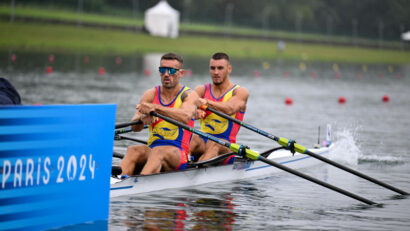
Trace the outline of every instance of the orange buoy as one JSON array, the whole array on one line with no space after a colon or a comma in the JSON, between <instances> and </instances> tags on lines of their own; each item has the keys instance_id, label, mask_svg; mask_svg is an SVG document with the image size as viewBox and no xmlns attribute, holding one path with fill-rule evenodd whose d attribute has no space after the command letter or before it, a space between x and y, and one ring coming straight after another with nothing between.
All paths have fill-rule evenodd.
<instances>
[{"instance_id":1,"label":"orange buoy","mask_svg":"<svg viewBox=\"0 0 410 231\"><path fill-rule=\"evenodd\" d=\"M289 72L287 71L285 71L283 75L284 75L285 78L288 78L289 76Z\"/></svg>"},{"instance_id":2,"label":"orange buoy","mask_svg":"<svg viewBox=\"0 0 410 231\"><path fill-rule=\"evenodd\" d=\"M98 71L99 75L101 76L105 74L105 68L104 67L100 67Z\"/></svg>"},{"instance_id":3,"label":"orange buoy","mask_svg":"<svg viewBox=\"0 0 410 231\"><path fill-rule=\"evenodd\" d=\"M89 57L87 56L85 56L83 60L83 61L84 64L88 64L89 62Z\"/></svg>"},{"instance_id":4,"label":"orange buoy","mask_svg":"<svg viewBox=\"0 0 410 231\"><path fill-rule=\"evenodd\" d=\"M116 65L120 65L122 62L123 61L121 57L116 57L115 61Z\"/></svg>"},{"instance_id":5,"label":"orange buoy","mask_svg":"<svg viewBox=\"0 0 410 231\"><path fill-rule=\"evenodd\" d=\"M187 77L191 77L192 75L192 70L191 69L187 69L185 72L185 74Z\"/></svg>"},{"instance_id":6,"label":"orange buoy","mask_svg":"<svg viewBox=\"0 0 410 231\"><path fill-rule=\"evenodd\" d=\"M285 104L288 105L292 105L293 103L293 99L289 97L285 99Z\"/></svg>"},{"instance_id":7,"label":"orange buoy","mask_svg":"<svg viewBox=\"0 0 410 231\"><path fill-rule=\"evenodd\" d=\"M15 62L17 57L16 54L12 54L11 57L11 62Z\"/></svg>"},{"instance_id":8,"label":"orange buoy","mask_svg":"<svg viewBox=\"0 0 410 231\"><path fill-rule=\"evenodd\" d=\"M257 78L260 76L260 72L256 70L253 72L254 77Z\"/></svg>"},{"instance_id":9,"label":"orange buoy","mask_svg":"<svg viewBox=\"0 0 410 231\"><path fill-rule=\"evenodd\" d=\"M316 78L317 76L316 72L313 72L312 70L311 74L311 78Z\"/></svg>"},{"instance_id":10,"label":"orange buoy","mask_svg":"<svg viewBox=\"0 0 410 231\"><path fill-rule=\"evenodd\" d=\"M338 100L339 104L343 104L346 103L346 98L342 96L341 97L340 96Z\"/></svg>"},{"instance_id":11,"label":"orange buoy","mask_svg":"<svg viewBox=\"0 0 410 231\"><path fill-rule=\"evenodd\" d=\"M150 70L149 69L145 69L144 72L144 74L146 77L150 76Z\"/></svg>"},{"instance_id":12,"label":"orange buoy","mask_svg":"<svg viewBox=\"0 0 410 231\"><path fill-rule=\"evenodd\" d=\"M53 70L52 66L48 66L46 69L46 73L49 74L50 74L54 71Z\"/></svg>"},{"instance_id":13,"label":"orange buoy","mask_svg":"<svg viewBox=\"0 0 410 231\"><path fill-rule=\"evenodd\" d=\"M341 76L339 72L335 72L335 78L339 79Z\"/></svg>"},{"instance_id":14,"label":"orange buoy","mask_svg":"<svg viewBox=\"0 0 410 231\"><path fill-rule=\"evenodd\" d=\"M52 53L49 57L49 62L52 63L54 62L55 58L53 54Z\"/></svg>"},{"instance_id":15,"label":"orange buoy","mask_svg":"<svg viewBox=\"0 0 410 231\"><path fill-rule=\"evenodd\" d=\"M384 95L382 98L382 101L386 103L389 102L389 96L388 95Z\"/></svg>"}]
</instances>

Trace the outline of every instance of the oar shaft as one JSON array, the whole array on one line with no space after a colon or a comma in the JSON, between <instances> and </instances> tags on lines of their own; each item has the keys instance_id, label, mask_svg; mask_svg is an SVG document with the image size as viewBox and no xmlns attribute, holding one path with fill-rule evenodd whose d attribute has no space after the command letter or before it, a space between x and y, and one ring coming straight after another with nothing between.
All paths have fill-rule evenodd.
<instances>
[{"instance_id":1,"label":"oar shaft","mask_svg":"<svg viewBox=\"0 0 410 231\"><path fill-rule=\"evenodd\" d=\"M341 165L322 156L316 154L308 150L301 145L295 144L295 150L303 154L306 154L323 161L334 166L351 173L357 176L372 182L386 188L401 194L404 195L409 195L409 193L377 180L371 177L342 165ZM280 143L281 145L286 146L287 141L286 139L277 137L257 128L247 124L241 121L214 109L209 107L203 107L203 109L210 111L224 118L232 121L246 128L255 132L271 139ZM281 142L285 140L286 142Z\"/></svg>"},{"instance_id":2,"label":"oar shaft","mask_svg":"<svg viewBox=\"0 0 410 231\"><path fill-rule=\"evenodd\" d=\"M137 142L144 144L147 144L147 141L142 140L138 139L125 136L118 136L119 139L123 139Z\"/></svg>"},{"instance_id":3,"label":"oar shaft","mask_svg":"<svg viewBox=\"0 0 410 231\"><path fill-rule=\"evenodd\" d=\"M409 193L394 187L390 185L380 181L362 173L348 167L340 164L324 157L316 154L310 151L308 151L305 153L315 158L332 165L343 170L344 170L357 176L365 179L381 186L389 189L403 195L409 195Z\"/></svg>"},{"instance_id":4,"label":"oar shaft","mask_svg":"<svg viewBox=\"0 0 410 231\"><path fill-rule=\"evenodd\" d=\"M125 155L121 153L117 152L114 151L113 153L113 157L114 157L118 158L123 159Z\"/></svg>"},{"instance_id":5,"label":"oar shaft","mask_svg":"<svg viewBox=\"0 0 410 231\"><path fill-rule=\"evenodd\" d=\"M279 139L279 138L264 131L252 126L241 121L226 114L218 111L214 109L209 107L206 107L202 109L204 109L214 113L219 116L228 120L230 120L240 125L267 137L276 141L280 140Z\"/></svg>"},{"instance_id":6,"label":"oar shaft","mask_svg":"<svg viewBox=\"0 0 410 231\"><path fill-rule=\"evenodd\" d=\"M331 189L340 193L367 204L372 205L376 203L367 199L354 194L314 178L275 162L268 159L262 156L258 153L249 149L245 149L242 145L235 144L225 141L219 139L211 135L204 133L189 126L173 119L159 114L153 111L149 113L151 116L155 116L175 125L179 126L184 129L209 139L217 143L227 147L236 153L241 154L245 151L247 157L252 160L260 160L266 163L283 170L301 177L305 179L318 184L327 188Z\"/></svg>"},{"instance_id":7,"label":"oar shaft","mask_svg":"<svg viewBox=\"0 0 410 231\"><path fill-rule=\"evenodd\" d=\"M134 121L130 122L117 124L115 125L115 129L123 128L126 127L134 125L140 124L143 122L140 120L136 121Z\"/></svg>"},{"instance_id":8,"label":"oar shaft","mask_svg":"<svg viewBox=\"0 0 410 231\"><path fill-rule=\"evenodd\" d=\"M124 133L132 132L132 129L130 128L124 128L116 130L115 131L115 135L121 134Z\"/></svg>"},{"instance_id":9,"label":"oar shaft","mask_svg":"<svg viewBox=\"0 0 410 231\"><path fill-rule=\"evenodd\" d=\"M294 170L286 166L277 163L262 156L258 159L266 163L283 170L289 173L293 174L322 186L335 191L352 198L360 201L369 205L373 205L377 203L372 201L355 194L352 193L337 187L329 184L325 182L309 176L303 173Z\"/></svg>"}]
</instances>

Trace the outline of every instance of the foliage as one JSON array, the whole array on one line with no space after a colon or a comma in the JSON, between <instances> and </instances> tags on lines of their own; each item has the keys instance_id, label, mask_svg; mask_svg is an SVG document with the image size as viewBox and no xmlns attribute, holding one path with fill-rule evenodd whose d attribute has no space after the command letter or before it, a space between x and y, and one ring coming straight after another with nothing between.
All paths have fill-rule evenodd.
<instances>
[{"instance_id":1,"label":"foliage","mask_svg":"<svg viewBox=\"0 0 410 231\"><path fill-rule=\"evenodd\" d=\"M363 37L379 39L382 35L384 39L400 40L400 34L410 29L410 1L406 0L344 0L340 1L332 0L259 0L255 1L243 0L210 0L204 1L182 0L169 0L169 4L181 12L181 18L184 22L207 23L223 25L229 21L228 5L232 7L232 25L265 29L315 33ZM152 1L136 0L68 0L61 1L55 0L25 0L23 4L34 4L57 8L62 7L76 9L82 1L82 11L127 16L142 16L145 10L155 5L159 0Z\"/></svg>"},{"instance_id":2,"label":"foliage","mask_svg":"<svg viewBox=\"0 0 410 231\"><path fill-rule=\"evenodd\" d=\"M283 53L278 52L276 42L255 40L215 38L210 39L206 37L190 36L181 36L176 39L153 37L145 34L122 31L110 31L99 29L71 26L48 25L35 23L25 24L16 22L12 23L0 22L0 38L0 50L9 50L18 51L31 50L72 53L84 52L98 54L122 54L162 52L172 51L180 53L185 56L196 56L207 57L211 54L218 51L224 51L237 58L267 59L275 59L279 58L304 61L304 62L313 61L343 62L360 63L376 63L399 64L410 62L410 53L401 51L391 51L387 50L340 47L336 47L328 45L307 45L292 43L286 43L286 49Z\"/></svg>"}]
</instances>

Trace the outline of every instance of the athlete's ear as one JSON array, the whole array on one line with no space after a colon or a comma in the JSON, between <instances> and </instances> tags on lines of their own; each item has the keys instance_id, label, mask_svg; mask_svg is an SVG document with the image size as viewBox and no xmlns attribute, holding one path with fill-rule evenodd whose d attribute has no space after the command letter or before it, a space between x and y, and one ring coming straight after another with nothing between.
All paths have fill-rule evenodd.
<instances>
[{"instance_id":1,"label":"athlete's ear","mask_svg":"<svg viewBox=\"0 0 410 231\"><path fill-rule=\"evenodd\" d=\"M183 76L185 72L185 69L182 69L179 71L181 75L180 77L184 77Z\"/></svg>"},{"instance_id":2,"label":"athlete's ear","mask_svg":"<svg viewBox=\"0 0 410 231\"><path fill-rule=\"evenodd\" d=\"M230 65L228 65L228 71L230 74L232 70L232 66Z\"/></svg>"}]
</instances>

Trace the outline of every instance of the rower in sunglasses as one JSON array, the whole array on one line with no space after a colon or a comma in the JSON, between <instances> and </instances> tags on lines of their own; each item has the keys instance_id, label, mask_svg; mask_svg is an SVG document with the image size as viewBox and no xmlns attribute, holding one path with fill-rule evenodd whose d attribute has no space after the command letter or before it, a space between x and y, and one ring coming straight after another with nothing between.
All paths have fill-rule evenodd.
<instances>
[{"instance_id":1,"label":"rower in sunglasses","mask_svg":"<svg viewBox=\"0 0 410 231\"><path fill-rule=\"evenodd\" d=\"M181 170L187 167L189 147L189 143L192 135L191 133L161 119L150 116L149 113L153 111L176 120L193 127L194 122L192 119L196 112L197 107L200 106L198 94L187 87L180 84L180 80L184 74L182 57L174 53L167 53L162 56L160 62L159 72L161 79L161 84L145 92L136 108L137 110L131 121L143 120L143 124L135 125L131 128L135 131L141 131L145 125L149 125L149 137L147 145L137 145L128 147L127 152L123 160L120 164L123 175L132 175L142 168L140 174L144 175L156 173L163 171Z\"/></svg>"}]
</instances>

